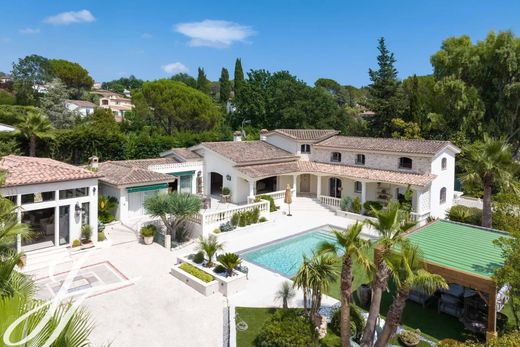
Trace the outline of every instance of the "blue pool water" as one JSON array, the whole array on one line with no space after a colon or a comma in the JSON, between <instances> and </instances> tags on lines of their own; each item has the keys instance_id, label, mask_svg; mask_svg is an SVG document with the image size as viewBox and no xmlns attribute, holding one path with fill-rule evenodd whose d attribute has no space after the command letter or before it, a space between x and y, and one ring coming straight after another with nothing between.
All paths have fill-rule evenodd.
<instances>
[{"instance_id":1,"label":"blue pool water","mask_svg":"<svg viewBox=\"0 0 520 347\"><path fill-rule=\"evenodd\" d=\"M246 260L272 270L290 278L296 274L303 260L303 255L310 256L320 243L324 241L335 242L335 237L329 232L325 230L315 230L293 237L289 238L243 253L241 257Z\"/></svg>"}]
</instances>

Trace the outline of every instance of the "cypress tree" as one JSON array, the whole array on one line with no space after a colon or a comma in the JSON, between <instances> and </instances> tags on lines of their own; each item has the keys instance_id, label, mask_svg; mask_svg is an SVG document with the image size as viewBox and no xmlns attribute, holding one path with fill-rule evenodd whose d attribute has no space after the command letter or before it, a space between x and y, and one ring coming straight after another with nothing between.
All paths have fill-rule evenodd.
<instances>
[{"instance_id":1,"label":"cypress tree","mask_svg":"<svg viewBox=\"0 0 520 347\"><path fill-rule=\"evenodd\" d=\"M244 75L240 58L237 58L235 63L234 80L234 87L235 97L237 97L240 92L244 82Z\"/></svg>"},{"instance_id":2,"label":"cypress tree","mask_svg":"<svg viewBox=\"0 0 520 347\"><path fill-rule=\"evenodd\" d=\"M227 69L226 68L222 68L221 73L220 80L219 78L220 90L220 101L221 103L225 103L229 100L231 92L231 83L229 79L229 73Z\"/></svg>"},{"instance_id":3,"label":"cypress tree","mask_svg":"<svg viewBox=\"0 0 520 347\"><path fill-rule=\"evenodd\" d=\"M211 86L210 82L207 78L203 68L198 67L197 85L197 89L201 91L206 94L210 95L211 93Z\"/></svg>"}]
</instances>

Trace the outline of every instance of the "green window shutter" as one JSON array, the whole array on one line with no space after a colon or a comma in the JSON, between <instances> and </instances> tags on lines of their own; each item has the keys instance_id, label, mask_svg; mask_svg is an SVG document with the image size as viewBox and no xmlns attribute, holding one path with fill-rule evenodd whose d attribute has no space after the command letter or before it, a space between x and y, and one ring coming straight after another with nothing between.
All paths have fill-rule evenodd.
<instances>
[{"instance_id":1,"label":"green window shutter","mask_svg":"<svg viewBox=\"0 0 520 347\"><path fill-rule=\"evenodd\" d=\"M187 171L171 173L168 173L168 175L179 177L186 176L192 176L196 173L195 172L194 170L190 171Z\"/></svg>"},{"instance_id":2,"label":"green window shutter","mask_svg":"<svg viewBox=\"0 0 520 347\"><path fill-rule=\"evenodd\" d=\"M162 184L148 185L144 186L128 187L127 189L128 193L142 192L146 191L157 190L166 189L168 188L168 184L166 183L164 183Z\"/></svg>"}]
</instances>

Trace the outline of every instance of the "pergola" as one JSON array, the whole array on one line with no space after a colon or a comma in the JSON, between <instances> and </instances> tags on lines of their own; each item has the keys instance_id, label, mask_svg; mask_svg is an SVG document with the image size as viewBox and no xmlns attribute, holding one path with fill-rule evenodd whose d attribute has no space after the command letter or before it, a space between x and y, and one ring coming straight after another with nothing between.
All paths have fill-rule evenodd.
<instances>
[{"instance_id":1,"label":"pergola","mask_svg":"<svg viewBox=\"0 0 520 347\"><path fill-rule=\"evenodd\" d=\"M502 266L504 262L500 248L492 242L501 237L509 237L507 233L496 230L443 220L439 220L409 232L405 237L414 244L419 246L422 251L425 264L428 271L440 275L449 283L455 283L473 289L479 293L488 295L487 303L488 307L487 328L486 338L496 335L497 297L497 285L492 277L496 269Z\"/></svg>"}]
</instances>

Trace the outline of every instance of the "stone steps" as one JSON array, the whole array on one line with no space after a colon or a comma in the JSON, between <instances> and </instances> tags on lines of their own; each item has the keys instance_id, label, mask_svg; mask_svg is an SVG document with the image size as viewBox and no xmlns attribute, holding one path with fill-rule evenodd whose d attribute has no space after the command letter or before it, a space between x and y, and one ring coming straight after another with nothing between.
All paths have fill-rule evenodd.
<instances>
[{"instance_id":1,"label":"stone steps","mask_svg":"<svg viewBox=\"0 0 520 347\"><path fill-rule=\"evenodd\" d=\"M25 273L29 273L46 268L48 268L53 265L61 264L65 263L72 262L72 258L70 256L69 250L64 247L53 247L40 250L28 252L27 257L26 266L21 270Z\"/></svg>"}]
</instances>

